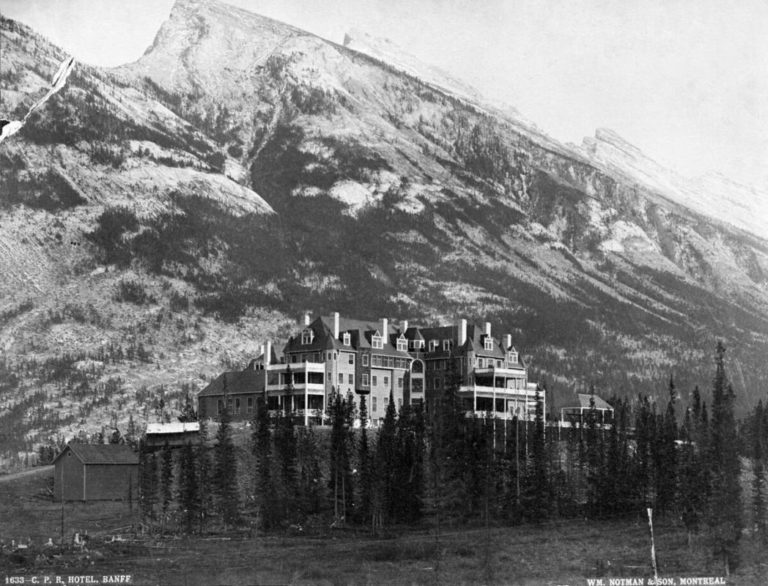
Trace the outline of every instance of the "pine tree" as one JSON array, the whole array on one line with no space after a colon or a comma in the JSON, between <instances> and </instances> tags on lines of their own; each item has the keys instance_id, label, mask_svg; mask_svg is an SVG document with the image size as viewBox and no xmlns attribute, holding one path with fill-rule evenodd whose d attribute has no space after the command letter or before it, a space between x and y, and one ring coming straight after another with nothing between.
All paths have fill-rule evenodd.
<instances>
[{"instance_id":1,"label":"pine tree","mask_svg":"<svg viewBox=\"0 0 768 586\"><path fill-rule=\"evenodd\" d=\"M299 508L303 517L320 514L321 504L323 497L322 475L318 442L312 426L298 428L297 450L299 494Z\"/></svg>"},{"instance_id":2,"label":"pine tree","mask_svg":"<svg viewBox=\"0 0 768 586\"><path fill-rule=\"evenodd\" d=\"M670 375L669 388L669 402L665 413L660 419L659 427L661 432L658 436L655 462L656 466L655 476L656 480L656 509L662 514L670 510L674 504L677 490L677 459L676 452L677 426L675 410L676 392L673 378Z\"/></svg>"},{"instance_id":3,"label":"pine tree","mask_svg":"<svg viewBox=\"0 0 768 586\"><path fill-rule=\"evenodd\" d=\"M354 405L351 397L345 398L339 393L332 393L329 412L332 426L330 452L330 471L328 485L333 499L334 515L338 521L347 521L348 508L352 508L354 499L354 489L352 479L351 456L352 422Z\"/></svg>"},{"instance_id":4,"label":"pine tree","mask_svg":"<svg viewBox=\"0 0 768 586\"><path fill-rule=\"evenodd\" d=\"M173 498L173 459L171 451L166 441L161 453L160 463L161 467L160 476L160 504L162 508L162 526L164 531L169 507Z\"/></svg>"},{"instance_id":5,"label":"pine tree","mask_svg":"<svg viewBox=\"0 0 768 586\"><path fill-rule=\"evenodd\" d=\"M154 507L157 501L157 461L154 453L151 453L142 442L139 453L140 463L140 508L142 515L145 519L154 519L155 515Z\"/></svg>"},{"instance_id":6,"label":"pine tree","mask_svg":"<svg viewBox=\"0 0 768 586\"><path fill-rule=\"evenodd\" d=\"M254 429L252 441L253 449L256 460L256 476L255 499L262 529L270 531L277 523L276 509L273 505L274 501L274 486L272 476L272 442L269 416L266 401L261 401L257 406L254 423Z\"/></svg>"},{"instance_id":7,"label":"pine tree","mask_svg":"<svg viewBox=\"0 0 768 586\"><path fill-rule=\"evenodd\" d=\"M764 416L764 409L761 399L757 405L753 416L752 427L752 440L753 444L752 448L753 476L753 506L754 526L763 544L768 543L768 536L766 533L766 524L764 472L763 460Z\"/></svg>"},{"instance_id":8,"label":"pine tree","mask_svg":"<svg viewBox=\"0 0 768 586\"><path fill-rule=\"evenodd\" d=\"M535 411L535 416L531 446L531 455L526 482L528 495L526 502L526 514L533 520L539 521L548 518L551 501L551 496L547 473L547 456L545 442L545 430L543 412L543 405L540 390L537 386L535 397L536 404Z\"/></svg>"},{"instance_id":9,"label":"pine tree","mask_svg":"<svg viewBox=\"0 0 768 586\"><path fill-rule=\"evenodd\" d=\"M594 390L590 396L590 402L585 421L585 465L587 477L587 508L591 517L600 517L603 512L603 503L600 496L603 491L604 474L603 463L604 448L602 440L602 431L599 427L596 407L594 397Z\"/></svg>"},{"instance_id":10,"label":"pine tree","mask_svg":"<svg viewBox=\"0 0 768 586\"><path fill-rule=\"evenodd\" d=\"M687 531L689 547L692 543L693 534L697 532L706 506L706 495L702 489L701 483L702 473L702 460L700 456L700 447L694 439L698 435L697 426L700 425L701 405L698 400L696 389L692 408L687 411L681 431L682 446L680 450L678 508Z\"/></svg>"},{"instance_id":11,"label":"pine tree","mask_svg":"<svg viewBox=\"0 0 768 586\"><path fill-rule=\"evenodd\" d=\"M279 414L275 422L274 445L275 449L274 454L276 466L279 473L276 495L278 499L277 505L282 519L295 523L299 520L291 517L296 513L297 485L296 473L297 441L293 419L290 414Z\"/></svg>"},{"instance_id":12,"label":"pine tree","mask_svg":"<svg viewBox=\"0 0 768 586\"><path fill-rule=\"evenodd\" d=\"M376 511L381 525L392 522L396 518L397 500L397 472L398 468L397 453L397 434L396 411L392 393L390 393L383 423L378 435L375 460L375 502L378 506Z\"/></svg>"},{"instance_id":13,"label":"pine tree","mask_svg":"<svg viewBox=\"0 0 768 586\"><path fill-rule=\"evenodd\" d=\"M725 347L718 341L716 353L716 373L714 378L709 452L712 481L708 523L714 539L714 554L723 561L726 575L730 575L730 571L735 568L738 562L738 546L742 525L740 483L740 463L737 450L738 440L733 410L734 396L733 390L727 382L724 365Z\"/></svg>"},{"instance_id":14,"label":"pine tree","mask_svg":"<svg viewBox=\"0 0 768 586\"><path fill-rule=\"evenodd\" d=\"M367 426L368 422L367 404L365 395L361 395L360 400L359 414L361 425L360 438L358 446L358 456L357 460L360 479L358 485L358 503L357 510L359 519L363 524L367 524L370 520L371 516L371 509L373 485L371 455L368 440Z\"/></svg>"},{"instance_id":15,"label":"pine tree","mask_svg":"<svg viewBox=\"0 0 768 586\"><path fill-rule=\"evenodd\" d=\"M186 533L192 533L199 520L200 499L197 464L194 451L191 443L187 442L182 451L180 460L179 481L179 500L182 516L182 520L183 528Z\"/></svg>"},{"instance_id":16,"label":"pine tree","mask_svg":"<svg viewBox=\"0 0 768 586\"><path fill-rule=\"evenodd\" d=\"M236 524L240 520L239 507L239 500L237 482L237 470L235 450L231 429L229 408L226 404L221 414L220 422L216 437L217 442L214 451L214 480L213 484L216 507L226 525Z\"/></svg>"}]
</instances>

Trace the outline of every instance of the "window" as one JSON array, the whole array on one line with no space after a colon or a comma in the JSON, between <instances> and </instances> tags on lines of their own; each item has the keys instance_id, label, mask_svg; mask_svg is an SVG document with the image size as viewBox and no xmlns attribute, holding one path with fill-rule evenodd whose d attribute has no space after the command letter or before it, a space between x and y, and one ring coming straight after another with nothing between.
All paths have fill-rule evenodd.
<instances>
[{"instance_id":1,"label":"window","mask_svg":"<svg viewBox=\"0 0 768 586\"><path fill-rule=\"evenodd\" d=\"M369 376L367 373L363 373L362 376L362 386L364 387L368 387L369 385Z\"/></svg>"},{"instance_id":2,"label":"window","mask_svg":"<svg viewBox=\"0 0 768 586\"><path fill-rule=\"evenodd\" d=\"M362 363L364 367L367 367L369 364L369 355L367 354L363 354L362 359Z\"/></svg>"},{"instance_id":3,"label":"window","mask_svg":"<svg viewBox=\"0 0 768 586\"><path fill-rule=\"evenodd\" d=\"M517 363L518 361L518 353L515 351L510 351L508 354L508 358L509 362L513 363Z\"/></svg>"},{"instance_id":4,"label":"window","mask_svg":"<svg viewBox=\"0 0 768 586\"><path fill-rule=\"evenodd\" d=\"M497 368L501 368L502 366L502 362L501 360L497 360L496 363Z\"/></svg>"},{"instance_id":5,"label":"window","mask_svg":"<svg viewBox=\"0 0 768 586\"><path fill-rule=\"evenodd\" d=\"M404 378L400 377L397 379L398 383L398 388L402 389L403 387L403 379Z\"/></svg>"},{"instance_id":6,"label":"window","mask_svg":"<svg viewBox=\"0 0 768 586\"><path fill-rule=\"evenodd\" d=\"M247 411L248 413L252 413L253 411L253 397L248 397L247 400Z\"/></svg>"},{"instance_id":7,"label":"window","mask_svg":"<svg viewBox=\"0 0 768 586\"><path fill-rule=\"evenodd\" d=\"M219 399L218 401L217 399L217 414L221 414L223 410L224 407L223 400Z\"/></svg>"},{"instance_id":8,"label":"window","mask_svg":"<svg viewBox=\"0 0 768 586\"><path fill-rule=\"evenodd\" d=\"M296 363L297 361L297 355L292 355L291 357L291 361L292 363Z\"/></svg>"},{"instance_id":9,"label":"window","mask_svg":"<svg viewBox=\"0 0 768 586\"><path fill-rule=\"evenodd\" d=\"M351 344L351 335L348 333L344 333L343 336L343 344L346 346L350 346Z\"/></svg>"},{"instance_id":10,"label":"window","mask_svg":"<svg viewBox=\"0 0 768 586\"><path fill-rule=\"evenodd\" d=\"M387 387L388 387L389 383L389 378L388 376L384 376L383 381L384 386Z\"/></svg>"},{"instance_id":11,"label":"window","mask_svg":"<svg viewBox=\"0 0 768 586\"><path fill-rule=\"evenodd\" d=\"M411 348L415 350L419 350L424 348L425 342L424 344L424 340L414 340L412 341L411 342Z\"/></svg>"},{"instance_id":12,"label":"window","mask_svg":"<svg viewBox=\"0 0 768 586\"><path fill-rule=\"evenodd\" d=\"M353 384L353 380L354 378L353 374L349 374L348 377L348 384Z\"/></svg>"},{"instance_id":13,"label":"window","mask_svg":"<svg viewBox=\"0 0 768 586\"><path fill-rule=\"evenodd\" d=\"M378 332L372 336L372 347L375 349L383 349L383 340L382 336L378 334Z\"/></svg>"},{"instance_id":14,"label":"window","mask_svg":"<svg viewBox=\"0 0 768 586\"><path fill-rule=\"evenodd\" d=\"M430 340L429 345L429 352L434 352L436 349L438 345L438 341L436 340Z\"/></svg>"},{"instance_id":15,"label":"window","mask_svg":"<svg viewBox=\"0 0 768 586\"><path fill-rule=\"evenodd\" d=\"M339 373L338 378L338 382L340 385L343 384L343 373Z\"/></svg>"},{"instance_id":16,"label":"window","mask_svg":"<svg viewBox=\"0 0 768 586\"><path fill-rule=\"evenodd\" d=\"M441 386L441 378L437 377L434 380L434 387L435 389L439 389Z\"/></svg>"},{"instance_id":17,"label":"window","mask_svg":"<svg viewBox=\"0 0 768 586\"><path fill-rule=\"evenodd\" d=\"M301 357L301 362L303 363L307 362L307 354L302 354Z\"/></svg>"},{"instance_id":18,"label":"window","mask_svg":"<svg viewBox=\"0 0 768 586\"><path fill-rule=\"evenodd\" d=\"M348 362L350 365L354 365L354 354L351 354L350 352Z\"/></svg>"},{"instance_id":19,"label":"window","mask_svg":"<svg viewBox=\"0 0 768 586\"><path fill-rule=\"evenodd\" d=\"M241 403L239 398L236 398L235 401L235 414L239 414L240 412Z\"/></svg>"},{"instance_id":20,"label":"window","mask_svg":"<svg viewBox=\"0 0 768 586\"><path fill-rule=\"evenodd\" d=\"M489 351L494 349L493 348L493 340L490 336L486 336L484 340L484 349Z\"/></svg>"},{"instance_id":21,"label":"window","mask_svg":"<svg viewBox=\"0 0 768 586\"><path fill-rule=\"evenodd\" d=\"M302 345L306 345L311 344L313 339L314 335L311 329L307 328L302 331Z\"/></svg>"},{"instance_id":22,"label":"window","mask_svg":"<svg viewBox=\"0 0 768 586\"><path fill-rule=\"evenodd\" d=\"M386 409L387 405L388 407L389 401L388 397L385 397L384 400L384 405Z\"/></svg>"},{"instance_id":23,"label":"window","mask_svg":"<svg viewBox=\"0 0 768 586\"><path fill-rule=\"evenodd\" d=\"M485 362L483 358L478 358L477 361L478 368L484 368L485 366Z\"/></svg>"},{"instance_id":24,"label":"window","mask_svg":"<svg viewBox=\"0 0 768 586\"><path fill-rule=\"evenodd\" d=\"M443 340L443 351L450 351L452 348L452 340Z\"/></svg>"},{"instance_id":25,"label":"window","mask_svg":"<svg viewBox=\"0 0 768 586\"><path fill-rule=\"evenodd\" d=\"M416 380L411 381L411 391L415 393L419 393L423 392L423 380L418 379Z\"/></svg>"},{"instance_id":26,"label":"window","mask_svg":"<svg viewBox=\"0 0 768 586\"><path fill-rule=\"evenodd\" d=\"M375 375L373 375L371 381L372 379L372 386L376 386L377 384L377 376Z\"/></svg>"},{"instance_id":27,"label":"window","mask_svg":"<svg viewBox=\"0 0 768 586\"><path fill-rule=\"evenodd\" d=\"M398 398L398 407L401 408L402 408L402 398Z\"/></svg>"},{"instance_id":28,"label":"window","mask_svg":"<svg viewBox=\"0 0 768 586\"><path fill-rule=\"evenodd\" d=\"M377 411L377 397L373 396L375 397L372 397L372 411L375 412Z\"/></svg>"},{"instance_id":29,"label":"window","mask_svg":"<svg viewBox=\"0 0 768 586\"><path fill-rule=\"evenodd\" d=\"M407 351L407 340L403 337L401 337L397 339L397 350L403 352Z\"/></svg>"}]
</instances>

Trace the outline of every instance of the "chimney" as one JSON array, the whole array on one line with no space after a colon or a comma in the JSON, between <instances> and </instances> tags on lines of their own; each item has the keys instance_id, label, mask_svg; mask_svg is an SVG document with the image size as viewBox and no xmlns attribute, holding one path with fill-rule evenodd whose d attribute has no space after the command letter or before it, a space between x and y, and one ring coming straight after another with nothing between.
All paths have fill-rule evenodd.
<instances>
[{"instance_id":1,"label":"chimney","mask_svg":"<svg viewBox=\"0 0 768 586\"><path fill-rule=\"evenodd\" d=\"M270 364L271 362L271 356L272 350L271 345L271 341L267 340L265 349L264 358L264 365L266 366Z\"/></svg>"},{"instance_id":2,"label":"chimney","mask_svg":"<svg viewBox=\"0 0 768 586\"><path fill-rule=\"evenodd\" d=\"M381 321L381 334L384 339L385 343L388 339L388 318L382 318Z\"/></svg>"},{"instance_id":3,"label":"chimney","mask_svg":"<svg viewBox=\"0 0 768 586\"><path fill-rule=\"evenodd\" d=\"M509 350L509 349L512 345L512 338L511 334L506 334L504 337L504 351Z\"/></svg>"},{"instance_id":4,"label":"chimney","mask_svg":"<svg viewBox=\"0 0 768 586\"><path fill-rule=\"evenodd\" d=\"M401 333L404 334L407 330L409 326L409 324L408 320L401 320Z\"/></svg>"},{"instance_id":5,"label":"chimney","mask_svg":"<svg viewBox=\"0 0 768 586\"><path fill-rule=\"evenodd\" d=\"M463 318L459 320L458 337L458 343L459 347L463 346L466 342L467 336L467 320Z\"/></svg>"},{"instance_id":6,"label":"chimney","mask_svg":"<svg viewBox=\"0 0 768 586\"><path fill-rule=\"evenodd\" d=\"M308 311L307 310L304 314L304 326L309 326L310 324L310 312Z\"/></svg>"},{"instance_id":7,"label":"chimney","mask_svg":"<svg viewBox=\"0 0 768 586\"><path fill-rule=\"evenodd\" d=\"M260 352L263 359L265 355L265 345L263 344L261 344L260 348Z\"/></svg>"},{"instance_id":8,"label":"chimney","mask_svg":"<svg viewBox=\"0 0 768 586\"><path fill-rule=\"evenodd\" d=\"M340 335L340 316L338 312L333 312L333 335L335 340L338 340Z\"/></svg>"},{"instance_id":9,"label":"chimney","mask_svg":"<svg viewBox=\"0 0 768 586\"><path fill-rule=\"evenodd\" d=\"M485 335L488 337L492 336L491 335L491 323L489 322L485 322Z\"/></svg>"}]
</instances>

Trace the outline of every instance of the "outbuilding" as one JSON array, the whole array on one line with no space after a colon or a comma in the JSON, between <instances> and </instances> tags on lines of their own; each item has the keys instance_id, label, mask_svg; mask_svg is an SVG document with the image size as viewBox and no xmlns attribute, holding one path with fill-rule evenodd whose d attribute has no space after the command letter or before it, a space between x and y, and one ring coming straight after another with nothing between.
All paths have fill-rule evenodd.
<instances>
[{"instance_id":1,"label":"outbuilding","mask_svg":"<svg viewBox=\"0 0 768 586\"><path fill-rule=\"evenodd\" d=\"M200 442L200 423L196 421L188 422L150 423L147 426L145 440L145 446L149 448L162 448L167 444L171 448L184 447L187 443L196 444Z\"/></svg>"},{"instance_id":2,"label":"outbuilding","mask_svg":"<svg viewBox=\"0 0 768 586\"><path fill-rule=\"evenodd\" d=\"M117 444L104 444L98 445L70 442L58 455L54 460L55 471L54 480L54 500L76 501L125 500L131 496L136 499L138 495L139 461L138 455L129 445Z\"/></svg>"}]
</instances>

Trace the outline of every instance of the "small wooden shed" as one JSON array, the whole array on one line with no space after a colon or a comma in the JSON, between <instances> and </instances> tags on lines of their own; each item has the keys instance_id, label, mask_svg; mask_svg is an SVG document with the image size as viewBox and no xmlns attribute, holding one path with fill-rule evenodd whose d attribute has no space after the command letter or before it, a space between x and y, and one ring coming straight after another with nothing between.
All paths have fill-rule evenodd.
<instances>
[{"instance_id":1,"label":"small wooden shed","mask_svg":"<svg viewBox=\"0 0 768 586\"><path fill-rule=\"evenodd\" d=\"M161 448L167 444L173 448L185 446L187 443L198 444L200 440L200 423L196 421L193 422L150 423L149 423L146 430L145 443L146 447L151 448Z\"/></svg>"},{"instance_id":2,"label":"small wooden shed","mask_svg":"<svg viewBox=\"0 0 768 586\"><path fill-rule=\"evenodd\" d=\"M115 444L94 445L71 442L54 458L55 473L54 478L54 501L64 501L126 500L131 493L135 499L138 495L139 467L139 456L129 445Z\"/></svg>"}]
</instances>

